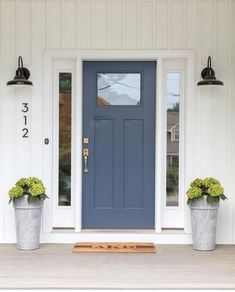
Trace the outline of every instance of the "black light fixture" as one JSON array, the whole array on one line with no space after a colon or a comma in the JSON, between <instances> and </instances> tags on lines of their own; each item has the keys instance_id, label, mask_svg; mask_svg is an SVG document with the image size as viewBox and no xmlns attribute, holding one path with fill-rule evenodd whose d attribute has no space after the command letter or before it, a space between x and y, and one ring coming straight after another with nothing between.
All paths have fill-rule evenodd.
<instances>
[{"instance_id":1,"label":"black light fixture","mask_svg":"<svg viewBox=\"0 0 235 292\"><path fill-rule=\"evenodd\" d=\"M33 84L32 82L28 80L30 76L30 71L26 68L23 65L23 60L21 56L19 56L18 59L18 69L16 70L16 74L13 80L7 82L6 86L32 86Z\"/></svg>"},{"instance_id":2,"label":"black light fixture","mask_svg":"<svg viewBox=\"0 0 235 292\"><path fill-rule=\"evenodd\" d=\"M207 63L207 67L204 68L201 73L202 80L197 83L197 86L215 86L219 85L222 86L224 85L222 81L216 79L214 70L212 69L211 64L211 56L209 56L208 59Z\"/></svg>"}]
</instances>

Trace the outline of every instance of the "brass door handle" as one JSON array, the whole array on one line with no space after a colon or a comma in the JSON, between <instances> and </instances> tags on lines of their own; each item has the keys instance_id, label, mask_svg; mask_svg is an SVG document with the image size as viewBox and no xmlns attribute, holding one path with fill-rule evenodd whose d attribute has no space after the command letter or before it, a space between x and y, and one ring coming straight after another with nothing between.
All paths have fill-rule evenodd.
<instances>
[{"instance_id":1,"label":"brass door handle","mask_svg":"<svg viewBox=\"0 0 235 292\"><path fill-rule=\"evenodd\" d=\"M83 171L84 173L88 173L88 162L89 150L86 148L84 148L83 151L84 165Z\"/></svg>"}]
</instances>

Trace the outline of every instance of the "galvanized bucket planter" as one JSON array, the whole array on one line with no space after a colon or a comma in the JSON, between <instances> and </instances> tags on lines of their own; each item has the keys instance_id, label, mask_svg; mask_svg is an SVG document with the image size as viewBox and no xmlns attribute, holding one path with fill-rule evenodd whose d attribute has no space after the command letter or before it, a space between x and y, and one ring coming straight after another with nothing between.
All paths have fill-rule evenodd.
<instances>
[{"instance_id":1,"label":"galvanized bucket planter","mask_svg":"<svg viewBox=\"0 0 235 292\"><path fill-rule=\"evenodd\" d=\"M39 243L40 237L41 217L41 213L43 202L42 200L38 200L35 202L28 202L28 194L14 200L13 205L15 209L16 234L17 240L17 248L21 250L31 250L38 249L40 245Z\"/></svg>"},{"instance_id":2,"label":"galvanized bucket planter","mask_svg":"<svg viewBox=\"0 0 235 292\"><path fill-rule=\"evenodd\" d=\"M198 250L207 251L215 249L216 235L217 218L219 205L219 202L207 203L206 196L202 196L202 197L195 200L190 204L191 210L192 232L193 245L193 249Z\"/></svg>"}]
</instances>

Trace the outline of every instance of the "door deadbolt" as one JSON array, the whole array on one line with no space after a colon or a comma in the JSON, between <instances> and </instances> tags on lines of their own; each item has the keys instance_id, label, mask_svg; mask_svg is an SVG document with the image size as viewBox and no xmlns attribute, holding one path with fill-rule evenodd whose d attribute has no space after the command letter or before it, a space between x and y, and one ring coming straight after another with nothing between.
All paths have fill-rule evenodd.
<instances>
[{"instance_id":1,"label":"door deadbolt","mask_svg":"<svg viewBox=\"0 0 235 292\"><path fill-rule=\"evenodd\" d=\"M88 137L84 137L83 140L83 144L89 144L89 138Z\"/></svg>"}]
</instances>

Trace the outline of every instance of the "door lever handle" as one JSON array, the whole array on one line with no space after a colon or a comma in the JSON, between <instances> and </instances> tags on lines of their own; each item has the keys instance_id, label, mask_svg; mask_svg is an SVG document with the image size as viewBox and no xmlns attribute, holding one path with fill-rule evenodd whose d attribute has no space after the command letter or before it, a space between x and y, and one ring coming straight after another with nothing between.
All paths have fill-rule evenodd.
<instances>
[{"instance_id":1,"label":"door lever handle","mask_svg":"<svg viewBox=\"0 0 235 292\"><path fill-rule=\"evenodd\" d=\"M88 163L89 149L88 148L84 148L83 151L84 165L83 171L84 173L88 173Z\"/></svg>"}]
</instances>

